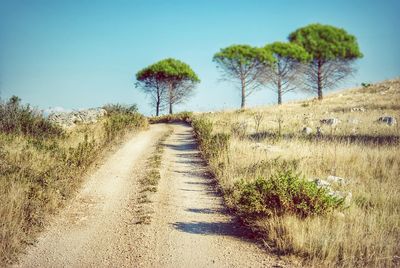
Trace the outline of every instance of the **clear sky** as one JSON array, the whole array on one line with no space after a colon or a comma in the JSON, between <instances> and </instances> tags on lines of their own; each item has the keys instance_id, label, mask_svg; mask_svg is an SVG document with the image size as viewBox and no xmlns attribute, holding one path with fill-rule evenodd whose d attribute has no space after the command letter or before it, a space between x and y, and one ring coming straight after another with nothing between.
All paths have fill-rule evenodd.
<instances>
[{"instance_id":1,"label":"clear sky","mask_svg":"<svg viewBox=\"0 0 400 268\"><path fill-rule=\"evenodd\" d=\"M186 110L205 111L240 106L239 93L232 84L219 81L219 73L212 61L213 54L223 47L233 44L247 44L259 46L276 41L286 41L289 33L300 27L316 22L342 27L357 37L364 56L357 64L359 70L356 76L348 80L345 86L358 85L362 82L373 82L400 76L400 0L339 0L323 1L319 0L249 1L219 0L183 1L133 1L111 0L107 1L77 0L0 0L0 95L4 99L14 94L20 96L25 102L42 109L59 106L69 109L96 107L110 102L136 103L143 113L149 114L153 112L145 96L134 87L134 75L140 69L159 60L169 57L177 58L189 64L202 80L193 98L185 104L178 106L176 110ZM272 91L265 89L248 98L249 106L276 103L276 97ZM284 96L284 100L307 97L303 92Z\"/></svg>"}]
</instances>

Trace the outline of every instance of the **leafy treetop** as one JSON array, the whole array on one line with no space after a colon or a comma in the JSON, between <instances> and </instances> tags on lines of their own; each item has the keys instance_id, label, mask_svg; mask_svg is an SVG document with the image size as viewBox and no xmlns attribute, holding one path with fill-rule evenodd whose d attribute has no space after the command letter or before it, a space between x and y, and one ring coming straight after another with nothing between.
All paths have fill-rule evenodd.
<instances>
[{"instance_id":1,"label":"leafy treetop","mask_svg":"<svg viewBox=\"0 0 400 268\"><path fill-rule=\"evenodd\" d=\"M310 59L310 55L306 52L304 48L298 45L293 43L275 42L274 43L267 45L263 48L270 51L275 57L286 58L298 61L299 62L305 62L309 60Z\"/></svg>"},{"instance_id":2,"label":"leafy treetop","mask_svg":"<svg viewBox=\"0 0 400 268\"><path fill-rule=\"evenodd\" d=\"M143 81L151 78L155 78L161 80L167 79L180 80L188 80L196 83L200 82L200 80L193 70L185 63L176 59L168 58L155 63L139 71L136 75L136 79L139 81Z\"/></svg>"},{"instance_id":3,"label":"leafy treetop","mask_svg":"<svg viewBox=\"0 0 400 268\"><path fill-rule=\"evenodd\" d=\"M352 35L347 33L344 29L328 25L316 24L312 24L298 29L289 35L289 41L302 46L311 56L315 60L326 61L339 59L340 60L351 60L363 57L363 55L360 51L356 38Z\"/></svg>"},{"instance_id":4,"label":"leafy treetop","mask_svg":"<svg viewBox=\"0 0 400 268\"><path fill-rule=\"evenodd\" d=\"M245 66L253 64L255 60L261 63L267 63L274 62L274 59L272 55L269 51L247 45L233 45L222 49L221 48L220 52L216 53L213 58L215 62L224 64L226 62L230 62L239 65L243 65Z\"/></svg>"}]
</instances>

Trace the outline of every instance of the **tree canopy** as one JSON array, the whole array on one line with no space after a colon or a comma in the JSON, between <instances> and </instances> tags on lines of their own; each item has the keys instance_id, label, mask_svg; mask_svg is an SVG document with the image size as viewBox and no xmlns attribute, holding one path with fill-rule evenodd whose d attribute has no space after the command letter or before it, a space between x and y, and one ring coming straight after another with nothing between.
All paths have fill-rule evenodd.
<instances>
[{"instance_id":1,"label":"tree canopy","mask_svg":"<svg viewBox=\"0 0 400 268\"><path fill-rule=\"evenodd\" d=\"M225 76L224 79L231 80L240 81L240 85L242 98L241 107L245 108L245 99L260 86L259 79L262 72L262 67L269 64L274 61L274 59L270 51L263 49L246 45L233 45L222 49L214 55L213 60L222 70Z\"/></svg>"},{"instance_id":2,"label":"tree canopy","mask_svg":"<svg viewBox=\"0 0 400 268\"><path fill-rule=\"evenodd\" d=\"M168 58L157 62L139 71L136 75L136 79L139 81L144 81L150 79L156 79L160 81L168 79L185 80L189 80L193 82L200 82L200 80L193 70L191 69L189 65L181 61L172 58Z\"/></svg>"},{"instance_id":3,"label":"tree canopy","mask_svg":"<svg viewBox=\"0 0 400 268\"><path fill-rule=\"evenodd\" d=\"M363 57L363 55L360 51L356 38L343 29L328 25L316 24L312 24L298 29L289 35L289 41L301 46L310 54L313 59L325 61L332 60L351 60Z\"/></svg>"},{"instance_id":4,"label":"tree canopy","mask_svg":"<svg viewBox=\"0 0 400 268\"><path fill-rule=\"evenodd\" d=\"M357 59L363 57L363 54L360 52L356 37L348 33L343 29L328 25L316 24L312 24L298 29L289 35L289 41L303 47L311 56L311 61L305 75L305 83L311 90L316 91L320 100L323 98L323 89L325 89L333 87L355 72L352 63Z\"/></svg>"},{"instance_id":5,"label":"tree canopy","mask_svg":"<svg viewBox=\"0 0 400 268\"><path fill-rule=\"evenodd\" d=\"M281 58L289 59L294 60L300 62L305 62L309 60L310 56L304 48L294 43L280 42L276 42L267 45L266 44L265 49L269 50L273 55L275 59L275 63L276 62Z\"/></svg>"},{"instance_id":6,"label":"tree canopy","mask_svg":"<svg viewBox=\"0 0 400 268\"><path fill-rule=\"evenodd\" d=\"M194 71L190 67L189 65L176 59L169 58L157 62L139 71L136 75L137 83L136 85L142 89L146 93L151 96L153 104L156 106L156 115L159 115L159 111L167 105L169 105L169 112L172 113L172 105L182 102L190 95L196 84L200 82L200 80Z\"/></svg>"}]
</instances>

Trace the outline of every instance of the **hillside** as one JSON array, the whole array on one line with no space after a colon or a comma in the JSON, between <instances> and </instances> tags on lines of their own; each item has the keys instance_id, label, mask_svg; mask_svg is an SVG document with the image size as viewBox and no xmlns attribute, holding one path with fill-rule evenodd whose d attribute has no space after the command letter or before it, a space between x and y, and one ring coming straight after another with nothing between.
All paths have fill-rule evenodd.
<instances>
[{"instance_id":1,"label":"hillside","mask_svg":"<svg viewBox=\"0 0 400 268\"><path fill-rule=\"evenodd\" d=\"M16 263L22 266L108 266L116 263L129 266L139 263L142 267L168 266L264 267L270 265L288 266L395 267L399 265L400 217L400 126L400 79L332 93L322 101L308 100L243 110L196 114L190 112L147 119L137 112L135 106L110 105L94 119L90 111L88 121L79 114L73 113L47 120L28 106L21 105L18 97L0 103L0 139L0 215L2 219L0 233L0 265ZM140 133L125 140L126 134L145 129ZM118 148L106 157L106 153L117 142ZM174 123L146 127L148 123ZM254 245L255 240L264 248Z\"/></svg>"},{"instance_id":2,"label":"hillside","mask_svg":"<svg viewBox=\"0 0 400 268\"><path fill-rule=\"evenodd\" d=\"M251 109L201 114L195 119L194 124L203 152L218 180L227 205L252 228L260 235L270 251L285 255L300 256L307 265L367 266L395 266L399 264L400 218L400 186L398 182L400 175L400 128L397 122L400 118L400 80L396 79L367 86L336 92L326 96L323 101L309 100Z\"/></svg>"}]
</instances>

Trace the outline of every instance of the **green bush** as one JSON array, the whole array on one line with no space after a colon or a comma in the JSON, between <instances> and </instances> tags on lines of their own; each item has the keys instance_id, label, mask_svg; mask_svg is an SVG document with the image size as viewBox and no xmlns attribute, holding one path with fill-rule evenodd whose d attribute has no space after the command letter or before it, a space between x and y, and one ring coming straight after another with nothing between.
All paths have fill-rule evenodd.
<instances>
[{"instance_id":1,"label":"green bush","mask_svg":"<svg viewBox=\"0 0 400 268\"><path fill-rule=\"evenodd\" d=\"M134 129L145 128L148 123L145 117L138 113L112 113L108 115L103 126L104 127L105 139L107 141L113 140L116 137L121 135L127 131Z\"/></svg>"},{"instance_id":2,"label":"green bush","mask_svg":"<svg viewBox=\"0 0 400 268\"><path fill-rule=\"evenodd\" d=\"M201 118L193 120L192 124L196 137L201 144L207 143L212 138L212 134L213 126L212 122L203 118Z\"/></svg>"},{"instance_id":3,"label":"green bush","mask_svg":"<svg viewBox=\"0 0 400 268\"><path fill-rule=\"evenodd\" d=\"M362 82L361 85L363 88L367 88L371 86L371 84L370 83Z\"/></svg>"},{"instance_id":4,"label":"green bush","mask_svg":"<svg viewBox=\"0 0 400 268\"><path fill-rule=\"evenodd\" d=\"M107 104L103 106L104 107L102 108L106 110L108 115L117 114L134 114L138 113L138 109L136 104L131 105L115 104Z\"/></svg>"},{"instance_id":5,"label":"green bush","mask_svg":"<svg viewBox=\"0 0 400 268\"><path fill-rule=\"evenodd\" d=\"M193 120L192 125L195 132L196 137L199 143L201 151L202 151L204 156L209 160L220 156L228 151L229 145L230 135L225 133L212 134L213 129L213 125L210 121L203 118Z\"/></svg>"},{"instance_id":6,"label":"green bush","mask_svg":"<svg viewBox=\"0 0 400 268\"><path fill-rule=\"evenodd\" d=\"M290 170L285 171L280 171L274 174L270 178L259 177L252 181L248 181L242 180L235 185L235 190L234 197L237 211L241 216L260 217L281 216L285 214L292 214L303 218L314 215L321 215L341 206L343 202L342 199L329 195L326 189L319 188L312 182L307 181L299 175Z\"/></svg>"},{"instance_id":7,"label":"green bush","mask_svg":"<svg viewBox=\"0 0 400 268\"><path fill-rule=\"evenodd\" d=\"M193 115L193 114L194 113L185 111L180 113L169 115L171 114L154 117L150 117L148 121L152 124L157 123L165 123L182 122L186 122L190 123Z\"/></svg>"},{"instance_id":8,"label":"green bush","mask_svg":"<svg viewBox=\"0 0 400 268\"><path fill-rule=\"evenodd\" d=\"M0 102L0 132L8 134L20 134L29 136L34 137L38 137L42 138L63 136L64 132L59 126L54 125L39 112L33 109L28 105L21 105L21 99L13 95L7 102Z\"/></svg>"}]
</instances>

